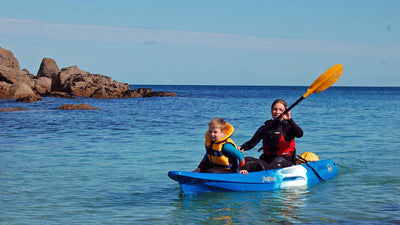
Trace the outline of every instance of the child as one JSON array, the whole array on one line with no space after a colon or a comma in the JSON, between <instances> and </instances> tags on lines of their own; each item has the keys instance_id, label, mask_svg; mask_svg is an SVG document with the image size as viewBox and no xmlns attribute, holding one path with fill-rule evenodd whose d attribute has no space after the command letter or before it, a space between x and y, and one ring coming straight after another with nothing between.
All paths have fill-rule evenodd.
<instances>
[{"instance_id":1,"label":"child","mask_svg":"<svg viewBox=\"0 0 400 225\"><path fill-rule=\"evenodd\" d=\"M236 144L230 138L234 131L234 127L220 118L217 118L210 121L209 126L209 130L207 131L205 136L206 140L205 139L206 154L197 168L193 172L220 173L234 173L238 172L246 175L248 174L247 170L239 170L239 168L243 168L245 164L245 160L241 152L236 148Z\"/></svg>"}]
</instances>

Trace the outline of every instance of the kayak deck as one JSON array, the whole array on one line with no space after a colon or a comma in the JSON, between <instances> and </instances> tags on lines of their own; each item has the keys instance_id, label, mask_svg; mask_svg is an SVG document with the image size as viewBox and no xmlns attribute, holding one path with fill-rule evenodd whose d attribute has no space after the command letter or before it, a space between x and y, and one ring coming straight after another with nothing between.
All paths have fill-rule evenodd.
<instances>
[{"instance_id":1,"label":"kayak deck","mask_svg":"<svg viewBox=\"0 0 400 225\"><path fill-rule=\"evenodd\" d=\"M247 176L239 173L220 174L210 173L201 173L182 171L169 171L168 176L179 183L180 187L184 194L192 194L202 192L244 191L270 191L290 187L312 185L332 178L337 175L338 169L336 163L331 160L320 160L284 168L255 172L249 172Z\"/></svg>"}]
</instances>

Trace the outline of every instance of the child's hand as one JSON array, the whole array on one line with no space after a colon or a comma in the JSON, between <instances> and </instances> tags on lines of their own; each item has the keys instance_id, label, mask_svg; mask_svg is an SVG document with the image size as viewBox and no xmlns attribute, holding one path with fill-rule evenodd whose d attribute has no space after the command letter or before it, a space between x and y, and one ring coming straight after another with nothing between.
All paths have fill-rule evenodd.
<instances>
[{"instance_id":1,"label":"child's hand","mask_svg":"<svg viewBox=\"0 0 400 225\"><path fill-rule=\"evenodd\" d=\"M237 147L238 150L243 153L244 152L243 148L242 150L240 145L239 147Z\"/></svg>"},{"instance_id":2,"label":"child's hand","mask_svg":"<svg viewBox=\"0 0 400 225\"><path fill-rule=\"evenodd\" d=\"M196 168L196 169L191 172L201 172L201 169L200 168Z\"/></svg>"},{"instance_id":3,"label":"child's hand","mask_svg":"<svg viewBox=\"0 0 400 225\"><path fill-rule=\"evenodd\" d=\"M247 175L248 173L248 171L246 170L241 170L238 172L244 174L242 175Z\"/></svg>"}]
</instances>

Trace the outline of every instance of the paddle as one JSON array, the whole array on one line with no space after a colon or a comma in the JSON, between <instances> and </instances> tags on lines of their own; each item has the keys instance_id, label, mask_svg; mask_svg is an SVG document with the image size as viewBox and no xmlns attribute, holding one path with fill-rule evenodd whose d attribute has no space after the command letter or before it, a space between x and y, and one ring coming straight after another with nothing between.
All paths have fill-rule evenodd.
<instances>
[{"instance_id":1,"label":"paddle","mask_svg":"<svg viewBox=\"0 0 400 225\"><path fill-rule=\"evenodd\" d=\"M343 70L342 64L338 64L330 68L317 78L308 89L306 93L303 95L294 103L288 108L279 116L274 120L277 121L285 114L289 111L300 102L311 94L317 93L325 90L331 86L341 77ZM324 180L313 167L308 164L308 161L298 156L316 175L321 181L325 181Z\"/></svg>"},{"instance_id":2,"label":"paddle","mask_svg":"<svg viewBox=\"0 0 400 225\"><path fill-rule=\"evenodd\" d=\"M279 120L282 116L288 112L295 106L304 99L308 97L311 94L317 93L325 90L335 83L341 76L343 71L343 68L341 64L336 64L338 65L333 66L326 71L315 80L308 89L306 93L303 95L280 115L274 120Z\"/></svg>"}]
</instances>

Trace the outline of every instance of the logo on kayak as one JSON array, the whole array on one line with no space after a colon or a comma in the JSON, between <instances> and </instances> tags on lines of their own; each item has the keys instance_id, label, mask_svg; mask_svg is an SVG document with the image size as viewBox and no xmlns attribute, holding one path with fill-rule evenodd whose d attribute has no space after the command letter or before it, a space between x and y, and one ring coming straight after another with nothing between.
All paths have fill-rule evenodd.
<instances>
[{"instance_id":1,"label":"logo on kayak","mask_svg":"<svg viewBox=\"0 0 400 225\"><path fill-rule=\"evenodd\" d=\"M332 168L331 164L328 164L328 171L329 173L332 172Z\"/></svg>"},{"instance_id":2,"label":"logo on kayak","mask_svg":"<svg viewBox=\"0 0 400 225\"><path fill-rule=\"evenodd\" d=\"M332 171L332 168L330 164L328 164L328 167L327 165L329 173L333 172Z\"/></svg>"},{"instance_id":3,"label":"logo on kayak","mask_svg":"<svg viewBox=\"0 0 400 225\"><path fill-rule=\"evenodd\" d=\"M276 177L275 177L268 176L268 177L263 176L263 183L266 182L276 182Z\"/></svg>"}]
</instances>

